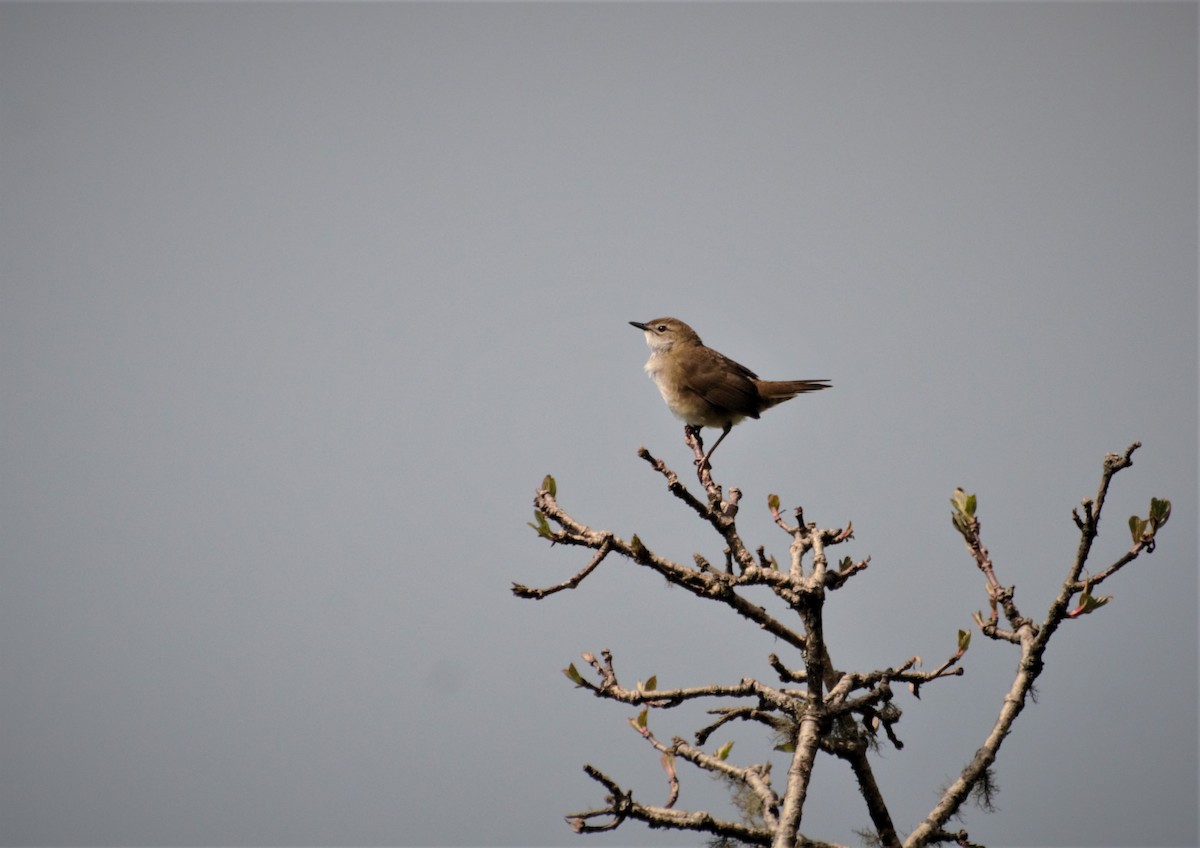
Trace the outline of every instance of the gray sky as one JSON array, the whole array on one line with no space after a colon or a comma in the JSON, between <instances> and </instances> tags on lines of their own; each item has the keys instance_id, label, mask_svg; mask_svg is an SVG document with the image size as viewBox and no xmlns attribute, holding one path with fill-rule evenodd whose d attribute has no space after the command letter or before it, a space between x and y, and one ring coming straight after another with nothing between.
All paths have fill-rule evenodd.
<instances>
[{"instance_id":1,"label":"gray sky","mask_svg":"<svg viewBox=\"0 0 1200 848\"><path fill-rule=\"evenodd\" d=\"M634 453L643 444L682 472L690 467L679 428L640 369L648 352L628 322L671 313L766 378L830 378L835 389L799 399L735 430L716 456L717 478L746 492L743 532L780 556L787 545L764 508L768 491L830 527L852 519L870 570L829 599L826 630L838 665L869 670L919 655L936 665L986 602L981 581L947 517L955 485L978 493L986 542L1025 612L1040 619L1077 546L1069 510L1095 489L1104 452L1146 444L1116 483L1092 566L1104 567L1129 546L1125 520L1158 494L1176 505L1157 552L1107 587L1116 602L1058 633L1039 692L1000 754L998 815L967 814L974 839L998 845L1187 845L1197 834L1197 6L1193 4L350 4L88 5L0 4L0 472L4 481L0 519L0 840L9 845L558 845L697 844L629 826L608 837L574 838L560 817L601 800L580 766L591 761L656 803L666 796L657 756L625 724L628 711L574 690L558 671L582 652L610 647L629 682L656 673L664 686L771 676L765 656L784 647L630 566L610 561L578 590L535 604L510 597L509 583L552 584L581 567L587 554L543 546L526 526L534 487L550 471L575 516L680 558L721 550ZM1010 682L1016 652L976 636L962 677L901 699L905 749L883 755L878 774L901 831L910 830L979 745ZM841 764L819 761L804 833L849 842L870 821ZM709 777L684 770L682 806L717 805L723 793ZM695 714L653 716L659 736L690 735ZM733 758L758 759L765 740L738 730Z\"/></svg>"}]
</instances>

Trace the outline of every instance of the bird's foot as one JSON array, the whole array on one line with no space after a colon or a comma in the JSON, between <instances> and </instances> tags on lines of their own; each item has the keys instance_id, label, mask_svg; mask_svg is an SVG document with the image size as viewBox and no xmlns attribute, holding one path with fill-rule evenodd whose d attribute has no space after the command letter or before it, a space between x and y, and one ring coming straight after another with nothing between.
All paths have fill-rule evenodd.
<instances>
[{"instance_id":1,"label":"bird's foot","mask_svg":"<svg viewBox=\"0 0 1200 848\"><path fill-rule=\"evenodd\" d=\"M701 427L688 424L685 424L685 442L693 449L695 456L693 462L698 468L702 468L702 463L706 463L707 459L704 449L701 433Z\"/></svg>"}]
</instances>

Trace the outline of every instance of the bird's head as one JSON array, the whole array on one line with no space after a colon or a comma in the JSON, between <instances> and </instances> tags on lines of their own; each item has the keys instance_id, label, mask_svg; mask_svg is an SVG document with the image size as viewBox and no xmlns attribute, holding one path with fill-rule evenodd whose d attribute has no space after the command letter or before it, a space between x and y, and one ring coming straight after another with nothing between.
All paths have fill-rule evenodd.
<instances>
[{"instance_id":1,"label":"bird's head","mask_svg":"<svg viewBox=\"0 0 1200 848\"><path fill-rule=\"evenodd\" d=\"M657 353L668 350L677 345L701 344L700 338L690 326L676 318L664 317L644 323L633 321L628 323L644 331L646 341L651 350Z\"/></svg>"}]
</instances>

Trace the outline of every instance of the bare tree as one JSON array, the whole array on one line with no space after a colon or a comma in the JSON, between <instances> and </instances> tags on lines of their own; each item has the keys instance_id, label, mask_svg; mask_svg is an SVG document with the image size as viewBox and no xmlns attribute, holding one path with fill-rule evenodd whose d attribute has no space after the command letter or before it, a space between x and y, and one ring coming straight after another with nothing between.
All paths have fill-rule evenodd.
<instances>
[{"instance_id":1,"label":"bare tree","mask_svg":"<svg viewBox=\"0 0 1200 848\"><path fill-rule=\"evenodd\" d=\"M577 521L558 504L555 480L548 475L535 496L535 531L550 543L585 547L595 552L584 568L565 581L542 589L513 584L517 597L539 599L578 586L611 554L619 555L697 596L723 605L802 653L803 668L789 668L773 653L768 659L778 681L752 679L660 690L654 677L631 688L620 683L610 651L582 655L590 670L563 669L570 681L596 696L641 708L631 724L661 756L668 786L668 802L659 806L642 803L611 777L589 764L583 770L607 790L604 805L565 817L578 834L612 830L631 819L652 827L710 833L713 845L751 844L781 847L830 845L801 833L808 787L818 751L848 762L874 828L863 839L888 848L914 848L939 843L972 844L966 830L948 830L948 823L972 795L989 807L993 789L991 766L1044 669L1043 656L1056 629L1107 604L1109 598L1093 591L1140 555L1154 552L1157 532L1170 517L1170 501L1151 498L1148 517L1130 517L1131 547L1101 571L1084 576L1110 485L1116 473L1132 465L1136 441L1122 454L1107 454L1095 498L1085 498L1072 514L1080 535L1079 546L1041 623L1022 614L1015 599L1015 587L1003 585L981 537L975 495L954 491L951 518L983 578L989 612L974 614L981 634L1019 650L1015 675L989 734L927 815L902 840L867 755L884 742L902 747L893 729L902 714L894 699L893 685L903 684L917 697L922 686L963 673L960 663L970 643L970 632L958 631L957 651L932 671L919 671L916 657L898 667L858 672L835 669L823 635L822 614L827 595L867 568L869 559L830 561L828 551L852 538L852 527L820 528L796 508L790 521L780 513L778 496L767 498L775 522L790 538L790 562L781 566L760 546L751 551L735 524L742 492L732 487L726 497L706 463L699 435L688 428L684 437L694 453L704 499L690 492L672 470L642 447L638 454L665 479L668 489L724 540L724 562L717 567L696 553L693 564L677 563L648 549L636 535L627 540ZM711 753L702 748L715 730L737 720L765 725L791 758L781 792L773 786L770 761L736 766L729 758L731 742ZM678 760L726 780L743 820L722 819L704 810L686 811L674 808L679 795ZM696 701L715 702L712 721L695 731L693 743L677 737L666 743L651 733L648 714ZM796 619L786 621L745 597L749 587L767 587Z\"/></svg>"}]
</instances>

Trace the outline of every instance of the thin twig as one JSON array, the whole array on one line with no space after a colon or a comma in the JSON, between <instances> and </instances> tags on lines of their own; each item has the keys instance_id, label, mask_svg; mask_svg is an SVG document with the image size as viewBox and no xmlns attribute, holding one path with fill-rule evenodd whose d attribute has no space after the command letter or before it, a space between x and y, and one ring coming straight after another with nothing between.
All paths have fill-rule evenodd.
<instances>
[{"instance_id":1,"label":"thin twig","mask_svg":"<svg viewBox=\"0 0 1200 848\"><path fill-rule=\"evenodd\" d=\"M571 578L553 586L544 588L531 588L514 582L512 586L513 594L523 598L541 599L547 596L566 589L574 589L599 565L612 549L611 538L604 541L587 566Z\"/></svg>"}]
</instances>

